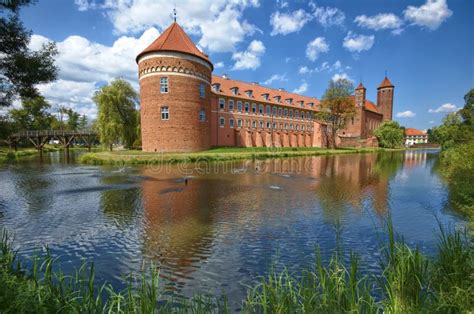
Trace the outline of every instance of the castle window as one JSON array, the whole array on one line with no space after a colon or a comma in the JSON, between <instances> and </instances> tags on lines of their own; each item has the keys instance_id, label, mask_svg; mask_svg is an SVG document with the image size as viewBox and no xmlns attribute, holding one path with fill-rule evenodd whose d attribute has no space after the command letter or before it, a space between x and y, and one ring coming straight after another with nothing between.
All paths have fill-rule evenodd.
<instances>
[{"instance_id":1,"label":"castle window","mask_svg":"<svg viewBox=\"0 0 474 314\"><path fill-rule=\"evenodd\" d=\"M288 98L287 100L286 98L286 102L291 105L293 100L292 98Z\"/></svg>"},{"instance_id":2,"label":"castle window","mask_svg":"<svg viewBox=\"0 0 474 314\"><path fill-rule=\"evenodd\" d=\"M304 108L304 101L300 101L298 102L302 108L303 106Z\"/></svg>"},{"instance_id":3,"label":"castle window","mask_svg":"<svg viewBox=\"0 0 474 314\"><path fill-rule=\"evenodd\" d=\"M282 114L282 108L278 108L278 116L280 116L281 118Z\"/></svg>"},{"instance_id":4,"label":"castle window","mask_svg":"<svg viewBox=\"0 0 474 314\"><path fill-rule=\"evenodd\" d=\"M312 109L314 107L314 103L308 103L308 104Z\"/></svg>"},{"instance_id":5,"label":"castle window","mask_svg":"<svg viewBox=\"0 0 474 314\"><path fill-rule=\"evenodd\" d=\"M288 115L288 109L285 108L284 111L284 117L287 117Z\"/></svg>"},{"instance_id":6,"label":"castle window","mask_svg":"<svg viewBox=\"0 0 474 314\"><path fill-rule=\"evenodd\" d=\"M300 114L298 110L295 110L295 118L298 119L300 118Z\"/></svg>"},{"instance_id":7,"label":"castle window","mask_svg":"<svg viewBox=\"0 0 474 314\"><path fill-rule=\"evenodd\" d=\"M219 83L215 83L214 85L213 83L213 88L215 92L219 92L220 90L220 84Z\"/></svg>"},{"instance_id":8,"label":"castle window","mask_svg":"<svg viewBox=\"0 0 474 314\"><path fill-rule=\"evenodd\" d=\"M281 96L274 96L274 100L279 103L280 101Z\"/></svg>"},{"instance_id":9,"label":"castle window","mask_svg":"<svg viewBox=\"0 0 474 314\"><path fill-rule=\"evenodd\" d=\"M168 79L167 77L161 77L160 80L160 92L163 93L167 93L169 92Z\"/></svg>"},{"instance_id":10,"label":"castle window","mask_svg":"<svg viewBox=\"0 0 474 314\"><path fill-rule=\"evenodd\" d=\"M271 114L271 107L270 106L266 106L266 114L269 115Z\"/></svg>"},{"instance_id":11,"label":"castle window","mask_svg":"<svg viewBox=\"0 0 474 314\"><path fill-rule=\"evenodd\" d=\"M269 97L269 94L267 93L263 93L265 94L262 94L263 99L266 101L268 101Z\"/></svg>"},{"instance_id":12,"label":"castle window","mask_svg":"<svg viewBox=\"0 0 474 314\"><path fill-rule=\"evenodd\" d=\"M233 95L237 95L238 93L238 87L233 87L232 86L231 91Z\"/></svg>"},{"instance_id":13,"label":"castle window","mask_svg":"<svg viewBox=\"0 0 474 314\"><path fill-rule=\"evenodd\" d=\"M277 128L277 124L275 123L273 123L273 129L276 129Z\"/></svg>"},{"instance_id":14,"label":"castle window","mask_svg":"<svg viewBox=\"0 0 474 314\"><path fill-rule=\"evenodd\" d=\"M257 125L255 120L252 120L252 128L256 128L256 124Z\"/></svg>"},{"instance_id":15,"label":"castle window","mask_svg":"<svg viewBox=\"0 0 474 314\"><path fill-rule=\"evenodd\" d=\"M237 127L240 128L242 127L242 121L243 120L239 119L237 121Z\"/></svg>"},{"instance_id":16,"label":"castle window","mask_svg":"<svg viewBox=\"0 0 474 314\"><path fill-rule=\"evenodd\" d=\"M266 122L266 128L270 128L270 122Z\"/></svg>"},{"instance_id":17,"label":"castle window","mask_svg":"<svg viewBox=\"0 0 474 314\"><path fill-rule=\"evenodd\" d=\"M273 107L272 110L273 117L274 116L278 115L277 114L277 107Z\"/></svg>"},{"instance_id":18,"label":"castle window","mask_svg":"<svg viewBox=\"0 0 474 314\"><path fill-rule=\"evenodd\" d=\"M263 115L264 113L264 107L261 103L259 106L259 114Z\"/></svg>"},{"instance_id":19,"label":"castle window","mask_svg":"<svg viewBox=\"0 0 474 314\"><path fill-rule=\"evenodd\" d=\"M264 122L263 121L259 121L259 124L260 128L264 128Z\"/></svg>"},{"instance_id":20,"label":"castle window","mask_svg":"<svg viewBox=\"0 0 474 314\"><path fill-rule=\"evenodd\" d=\"M234 109L234 100L230 99L229 98L228 103L229 111L233 111Z\"/></svg>"},{"instance_id":21,"label":"castle window","mask_svg":"<svg viewBox=\"0 0 474 314\"><path fill-rule=\"evenodd\" d=\"M255 115L257 108L255 107L257 107L255 103L253 103L252 106L252 113L254 113Z\"/></svg>"},{"instance_id":22,"label":"castle window","mask_svg":"<svg viewBox=\"0 0 474 314\"><path fill-rule=\"evenodd\" d=\"M248 113L249 111L249 104L247 101L244 106L245 113Z\"/></svg>"},{"instance_id":23,"label":"castle window","mask_svg":"<svg viewBox=\"0 0 474 314\"><path fill-rule=\"evenodd\" d=\"M229 121L229 126L230 128L234 128L234 119L230 118Z\"/></svg>"},{"instance_id":24,"label":"castle window","mask_svg":"<svg viewBox=\"0 0 474 314\"><path fill-rule=\"evenodd\" d=\"M220 127L224 127L225 125L225 118L224 117L220 117L219 119L219 123Z\"/></svg>"},{"instance_id":25,"label":"castle window","mask_svg":"<svg viewBox=\"0 0 474 314\"><path fill-rule=\"evenodd\" d=\"M223 98L219 98L219 110L224 110L225 108L225 99Z\"/></svg>"},{"instance_id":26,"label":"castle window","mask_svg":"<svg viewBox=\"0 0 474 314\"><path fill-rule=\"evenodd\" d=\"M162 106L160 110L161 110L161 119L164 120L169 120L169 108L166 106Z\"/></svg>"},{"instance_id":27,"label":"castle window","mask_svg":"<svg viewBox=\"0 0 474 314\"><path fill-rule=\"evenodd\" d=\"M200 83L199 88L200 97L203 98L205 98L205 87L204 83Z\"/></svg>"},{"instance_id":28,"label":"castle window","mask_svg":"<svg viewBox=\"0 0 474 314\"><path fill-rule=\"evenodd\" d=\"M199 112L199 121L204 122L206 121L206 115L205 110L201 109Z\"/></svg>"},{"instance_id":29,"label":"castle window","mask_svg":"<svg viewBox=\"0 0 474 314\"><path fill-rule=\"evenodd\" d=\"M241 101L237 101L237 110L238 112L242 112L242 102Z\"/></svg>"},{"instance_id":30,"label":"castle window","mask_svg":"<svg viewBox=\"0 0 474 314\"><path fill-rule=\"evenodd\" d=\"M289 112L289 117L292 118L293 118L293 110L290 109Z\"/></svg>"},{"instance_id":31,"label":"castle window","mask_svg":"<svg viewBox=\"0 0 474 314\"><path fill-rule=\"evenodd\" d=\"M253 91L251 90L246 90L245 92L248 98L249 96L249 98L252 97Z\"/></svg>"}]
</instances>

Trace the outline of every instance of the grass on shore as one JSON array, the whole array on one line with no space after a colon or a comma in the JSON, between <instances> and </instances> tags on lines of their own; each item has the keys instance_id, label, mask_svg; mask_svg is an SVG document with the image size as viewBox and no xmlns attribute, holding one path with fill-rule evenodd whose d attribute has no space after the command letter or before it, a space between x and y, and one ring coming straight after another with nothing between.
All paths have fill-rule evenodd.
<instances>
[{"instance_id":1,"label":"grass on shore","mask_svg":"<svg viewBox=\"0 0 474 314\"><path fill-rule=\"evenodd\" d=\"M20 148L15 152L14 150L10 150L9 148L0 147L0 163L13 162L19 159L19 158L36 155L38 154L38 150L32 147L24 148ZM43 152L46 153L62 150L60 149L62 148L51 145L45 145L44 149L43 147Z\"/></svg>"},{"instance_id":2,"label":"grass on shore","mask_svg":"<svg viewBox=\"0 0 474 314\"><path fill-rule=\"evenodd\" d=\"M351 253L348 265L343 261L341 252L335 252L328 265L323 265L320 255L316 253L316 261L313 268L304 271L299 277L285 271L278 273L272 272L248 290L247 297L242 304L243 313L463 313L474 311L474 253L472 240L467 234L458 232L448 233L441 231L437 255L430 259L422 255L418 249L412 249L401 240L396 240L390 223L388 229L389 239L387 244L381 248L381 273L373 276L363 275L360 270L361 259ZM159 272L152 267L150 272L129 280L127 288L119 292L109 284L96 285L93 264L89 269L84 265L70 277L53 269L54 259L48 254L42 259L34 258L32 269L26 269L18 259L7 232L3 232L0 245L0 313L33 312L48 313L53 312L138 313L228 313L230 310L224 297L198 296L190 299L170 296L159 289Z\"/></svg>"},{"instance_id":3,"label":"grass on shore","mask_svg":"<svg viewBox=\"0 0 474 314\"><path fill-rule=\"evenodd\" d=\"M259 159L288 157L311 156L336 154L363 153L386 151L386 149L378 148L353 148L335 149L313 148L271 148L261 147L259 148L219 148L211 149L206 151L189 153L172 153L146 152L134 150L114 151L107 151L96 153L91 153L83 154L80 158L80 162L87 164L92 164L96 165L105 164L114 164L118 163L125 164L151 164L174 163L193 162L224 161L250 159Z\"/></svg>"}]
</instances>

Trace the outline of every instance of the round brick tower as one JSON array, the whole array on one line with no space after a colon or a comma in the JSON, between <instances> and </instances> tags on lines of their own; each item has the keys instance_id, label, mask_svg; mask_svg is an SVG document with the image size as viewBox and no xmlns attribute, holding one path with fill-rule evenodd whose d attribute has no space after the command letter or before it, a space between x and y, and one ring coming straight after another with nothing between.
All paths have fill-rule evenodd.
<instances>
[{"instance_id":1,"label":"round brick tower","mask_svg":"<svg viewBox=\"0 0 474 314\"><path fill-rule=\"evenodd\" d=\"M139 75L141 107L141 124L142 150L150 152L161 151L170 152L207 150L210 146L210 105L211 93L210 88L213 65L207 56L198 49L179 25L175 21L149 46L137 56Z\"/></svg>"}]
</instances>

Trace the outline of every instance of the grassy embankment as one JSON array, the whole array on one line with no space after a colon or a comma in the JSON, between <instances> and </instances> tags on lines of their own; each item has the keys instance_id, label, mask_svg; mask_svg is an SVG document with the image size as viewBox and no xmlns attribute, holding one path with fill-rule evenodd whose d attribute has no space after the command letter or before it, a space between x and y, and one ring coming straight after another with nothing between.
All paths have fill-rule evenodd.
<instances>
[{"instance_id":1,"label":"grassy embankment","mask_svg":"<svg viewBox=\"0 0 474 314\"><path fill-rule=\"evenodd\" d=\"M457 145L442 151L440 159L440 170L442 174L446 179L448 183L448 187L450 191L450 201L453 207L457 210L470 218L471 224L474 228L474 142L469 142L469 143Z\"/></svg>"},{"instance_id":2,"label":"grassy embankment","mask_svg":"<svg viewBox=\"0 0 474 314\"><path fill-rule=\"evenodd\" d=\"M288 157L311 156L337 154L360 153L365 153L387 151L387 149L377 148L354 148L334 149L312 148L269 148L262 147L258 148L216 148L205 151L192 153L162 153L146 152L134 150L116 151L106 151L98 153L88 153L81 156L80 161L87 164L113 164L117 163L130 164L149 164L172 163L188 162L211 161L222 161L252 159L259 159Z\"/></svg>"},{"instance_id":3,"label":"grassy embankment","mask_svg":"<svg viewBox=\"0 0 474 314\"><path fill-rule=\"evenodd\" d=\"M472 238L464 233L456 232L448 234L441 230L437 254L429 259L417 249L410 248L401 240L396 240L391 225L388 225L388 242L381 247L381 272L373 276L363 275L360 270L362 260L352 253L348 263L344 263L341 252L335 252L328 265L323 264L318 253L313 267L302 272L301 276L296 276L286 271L271 274L261 279L248 289L247 297L242 303L243 313L459 313L471 313L474 309L474 254ZM0 241L0 313L58 313L151 313L155 312L166 313L225 313L230 312L224 297L199 296L189 299L173 296L159 288L159 272L152 267L148 273L129 279L127 288L120 292L107 283L100 285L95 282L94 267L83 266L72 275L66 275L61 272L51 256L33 259L32 268L27 270L19 260L5 231Z\"/></svg>"},{"instance_id":4,"label":"grassy embankment","mask_svg":"<svg viewBox=\"0 0 474 314\"><path fill-rule=\"evenodd\" d=\"M38 154L38 150L34 148L18 148L18 151L16 152L13 150L9 150L9 148L1 147L0 148L0 164L3 163L16 161L18 159L24 157L36 155ZM62 150L60 149L62 148L51 145L46 145L43 149L44 154L45 153L52 152Z\"/></svg>"}]
</instances>

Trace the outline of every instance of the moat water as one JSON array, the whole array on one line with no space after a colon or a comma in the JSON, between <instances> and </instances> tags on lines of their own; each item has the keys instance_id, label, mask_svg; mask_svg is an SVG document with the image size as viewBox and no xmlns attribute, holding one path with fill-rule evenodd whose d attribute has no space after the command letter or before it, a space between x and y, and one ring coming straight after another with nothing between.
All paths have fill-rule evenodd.
<instances>
[{"instance_id":1,"label":"moat water","mask_svg":"<svg viewBox=\"0 0 474 314\"><path fill-rule=\"evenodd\" d=\"M237 308L245 296L246 286L268 272L271 267L297 272L313 265L315 248L320 247L323 258L327 260L336 247L336 234L340 233L340 245L347 255L352 251L360 254L365 273L378 271L380 242L384 240L383 223L390 212L396 233L411 245L420 247L425 254L433 254L439 234L438 223L455 228L464 225L463 219L449 208L449 191L435 170L438 159L438 152L420 150L391 153L346 155L251 161L130 167L108 166L87 166L77 163L77 154L66 161L62 152L48 154L41 160L35 157L12 165L0 166L0 225L13 233L22 258L38 253L45 244L58 259L64 272L71 272L85 260L94 261L98 280L106 280L119 287L123 276L135 272L152 263L161 269L164 288L188 296L198 293L225 294L232 305Z\"/></svg>"}]
</instances>

